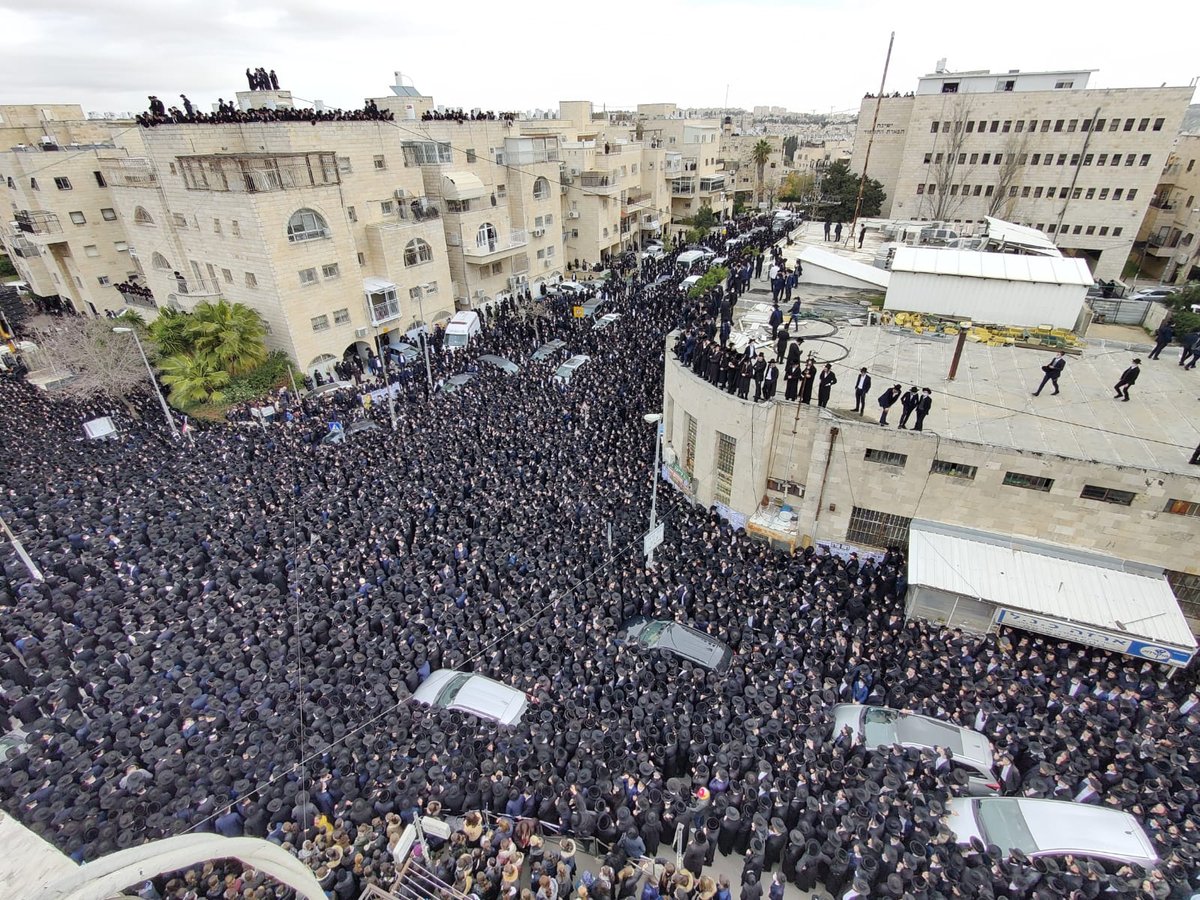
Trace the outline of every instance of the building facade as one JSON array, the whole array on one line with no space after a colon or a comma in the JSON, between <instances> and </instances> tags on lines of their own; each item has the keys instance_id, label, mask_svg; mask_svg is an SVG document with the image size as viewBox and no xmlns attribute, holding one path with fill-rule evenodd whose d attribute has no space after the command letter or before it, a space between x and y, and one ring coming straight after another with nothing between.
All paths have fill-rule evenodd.
<instances>
[{"instance_id":1,"label":"building facade","mask_svg":"<svg viewBox=\"0 0 1200 900\"><path fill-rule=\"evenodd\" d=\"M672 222L680 222L692 218L704 207L710 208L719 219L732 215L733 199L732 185L727 185L722 153L722 123L717 119L686 119L673 103L654 104L639 104L637 108L637 123L642 135L659 144L665 150L664 173L670 185Z\"/></svg>"},{"instance_id":2,"label":"building facade","mask_svg":"<svg viewBox=\"0 0 1200 900\"><path fill-rule=\"evenodd\" d=\"M1180 284L1200 279L1200 241L1196 240L1200 225L1200 206L1197 202L1200 192L1200 134L1181 134L1167 161L1150 204L1131 257L1142 277L1157 279L1164 283Z\"/></svg>"},{"instance_id":3,"label":"building facade","mask_svg":"<svg viewBox=\"0 0 1200 900\"><path fill-rule=\"evenodd\" d=\"M850 166L861 173L878 102L879 110L870 153L869 176L882 182L887 195L882 212L885 217L972 225L991 215L1039 228L1051 236L1064 254L1083 257L1097 278L1119 278L1193 93L1190 87L1088 89L1089 70L1051 72L938 72L920 79L916 92L903 97L863 98Z\"/></svg>"}]
</instances>

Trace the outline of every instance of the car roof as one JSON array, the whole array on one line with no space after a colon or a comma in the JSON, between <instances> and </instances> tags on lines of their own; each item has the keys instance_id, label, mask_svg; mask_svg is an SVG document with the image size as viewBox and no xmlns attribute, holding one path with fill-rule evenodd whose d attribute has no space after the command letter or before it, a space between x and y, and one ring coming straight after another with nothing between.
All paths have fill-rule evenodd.
<instances>
[{"instance_id":1,"label":"car roof","mask_svg":"<svg viewBox=\"0 0 1200 900\"><path fill-rule=\"evenodd\" d=\"M566 346L566 341L555 339L544 344L534 351L531 358L535 360L541 360L551 355Z\"/></svg>"},{"instance_id":2,"label":"car roof","mask_svg":"<svg viewBox=\"0 0 1200 900\"><path fill-rule=\"evenodd\" d=\"M992 748L986 737L978 732L940 719L885 707L865 706L861 704L837 704L832 711L837 732L845 724L850 724L861 737L864 725L864 714L871 710L885 710L899 717L894 725L894 742L906 746L929 747L947 747L957 759L987 770L993 765L994 759Z\"/></svg>"},{"instance_id":3,"label":"car roof","mask_svg":"<svg viewBox=\"0 0 1200 900\"><path fill-rule=\"evenodd\" d=\"M529 699L523 692L488 677L474 673L466 673L451 669L440 669L431 673L412 695L415 700L432 706L444 688L454 681L463 681L449 708L466 712L485 718L506 723L517 722Z\"/></svg>"},{"instance_id":4,"label":"car roof","mask_svg":"<svg viewBox=\"0 0 1200 900\"><path fill-rule=\"evenodd\" d=\"M975 804L999 804L1014 805L1019 811L1040 855L1076 854L1130 860L1142 859L1148 866L1157 862L1157 856L1138 819L1123 810L1068 801L1017 797L1013 798L977 798Z\"/></svg>"},{"instance_id":5,"label":"car roof","mask_svg":"<svg viewBox=\"0 0 1200 900\"><path fill-rule=\"evenodd\" d=\"M516 373L519 368L516 363L504 357L488 354L479 356L479 360L511 374Z\"/></svg>"},{"instance_id":6,"label":"car roof","mask_svg":"<svg viewBox=\"0 0 1200 900\"><path fill-rule=\"evenodd\" d=\"M589 356L581 354L573 356L561 365L556 372L556 374L573 371L590 360Z\"/></svg>"}]
</instances>

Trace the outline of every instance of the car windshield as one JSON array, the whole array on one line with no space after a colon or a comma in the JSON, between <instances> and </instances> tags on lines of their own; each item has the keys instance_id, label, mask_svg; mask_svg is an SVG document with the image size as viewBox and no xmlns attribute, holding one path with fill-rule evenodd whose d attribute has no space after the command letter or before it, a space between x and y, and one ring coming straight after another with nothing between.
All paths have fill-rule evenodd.
<instances>
[{"instance_id":1,"label":"car windshield","mask_svg":"<svg viewBox=\"0 0 1200 900\"><path fill-rule=\"evenodd\" d=\"M463 333L447 333L446 338L446 342L447 346L456 347L464 346L467 341L467 336Z\"/></svg>"},{"instance_id":2,"label":"car windshield","mask_svg":"<svg viewBox=\"0 0 1200 900\"><path fill-rule=\"evenodd\" d=\"M461 690L471 678L470 673L459 673L455 677L451 678L439 692L435 701L435 705L440 708L450 708Z\"/></svg>"},{"instance_id":3,"label":"car windshield","mask_svg":"<svg viewBox=\"0 0 1200 900\"><path fill-rule=\"evenodd\" d=\"M895 729L899 743L937 747L945 747L957 754L962 754L964 749L961 730L956 726L923 718L908 716L900 716L895 723Z\"/></svg>"},{"instance_id":4,"label":"car windshield","mask_svg":"<svg viewBox=\"0 0 1200 900\"><path fill-rule=\"evenodd\" d=\"M1014 848L1028 854L1036 853L1039 849L1028 828L1017 799L989 799L974 805L983 841L987 845L996 844L1006 856Z\"/></svg>"},{"instance_id":5,"label":"car windshield","mask_svg":"<svg viewBox=\"0 0 1200 900\"><path fill-rule=\"evenodd\" d=\"M897 712L889 709L871 707L866 710L863 720L863 726L864 742L869 746L875 746L896 743L896 723L900 716Z\"/></svg>"},{"instance_id":6,"label":"car windshield","mask_svg":"<svg viewBox=\"0 0 1200 900\"><path fill-rule=\"evenodd\" d=\"M648 623L643 629L638 637L639 643L644 647L651 648L657 645L663 633L671 623L659 620Z\"/></svg>"}]
</instances>

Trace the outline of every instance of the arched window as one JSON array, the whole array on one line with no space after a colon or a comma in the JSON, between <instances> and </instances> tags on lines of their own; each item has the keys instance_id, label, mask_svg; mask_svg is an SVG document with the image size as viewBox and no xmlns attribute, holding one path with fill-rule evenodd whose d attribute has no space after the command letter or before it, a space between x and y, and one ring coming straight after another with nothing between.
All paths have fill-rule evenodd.
<instances>
[{"instance_id":1,"label":"arched window","mask_svg":"<svg viewBox=\"0 0 1200 900\"><path fill-rule=\"evenodd\" d=\"M550 195L550 185L548 180L544 177L539 177L534 181L533 195L535 199L540 200L547 199Z\"/></svg>"},{"instance_id":2,"label":"arched window","mask_svg":"<svg viewBox=\"0 0 1200 900\"><path fill-rule=\"evenodd\" d=\"M321 239L329 237L329 230L326 222L322 216L313 210L305 208L297 211L291 216L287 228L288 241L293 243Z\"/></svg>"},{"instance_id":3,"label":"arched window","mask_svg":"<svg viewBox=\"0 0 1200 900\"><path fill-rule=\"evenodd\" d=\"M173 268L169 261L160 253L156 251L152 255L152 264L155 269L171 271Z\"/></svg>"},{"instance_id":4,"label":"arched window","mask_svg":"<svg viewBox=\"0 0 1200 900\"><path fill-rule=\"evenodd\" d=\"M476 240L477 247L491 250L495 250L498 238L496 229L491 223L485 222L478 228Z\"/></svg>"},{"instance_id":5,"label":"arched window","mask_svg":"<svg viewBox=\"0 0 1200 900\"><path fill-rule=\"evenodd\" d=\"M424 240L418 238L409 241L404 250L404 265L408 267L432 261L432 250L430 245Z\"/></svg>"},{"instance_id":6,"label":"arched window","mask_svg":"<svg viewBox=\"0 0 1200 900\"><path fill-rule=\"evenodd\" d=\"M150 214L142 207L140 206L135 208L134 217L135 224L153 225L154 221Z\"/></svg>"}]
</instances>

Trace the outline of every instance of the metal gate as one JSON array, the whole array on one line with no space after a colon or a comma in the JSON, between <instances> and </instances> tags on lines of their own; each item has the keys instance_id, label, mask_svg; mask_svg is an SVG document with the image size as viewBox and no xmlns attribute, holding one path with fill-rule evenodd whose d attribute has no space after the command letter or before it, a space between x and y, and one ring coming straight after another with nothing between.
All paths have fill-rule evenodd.
<instances>
[{"instance_id":1,"label":"metal gate","mask_svg":"<svg viewBox=\"0 0 1200 900\"><path fill-rule=\"evenodd\" d=\"M1153 301L1125 300L1094 298L1088 301L1095 314L1094 321L1098 324L1108 324L1141 325Z\"/></svg>"}]
</instances>

